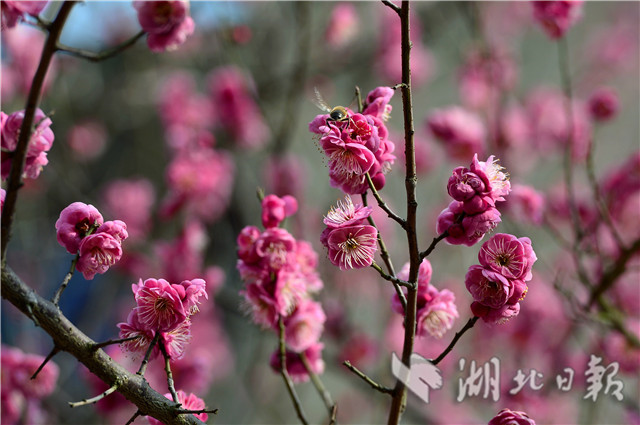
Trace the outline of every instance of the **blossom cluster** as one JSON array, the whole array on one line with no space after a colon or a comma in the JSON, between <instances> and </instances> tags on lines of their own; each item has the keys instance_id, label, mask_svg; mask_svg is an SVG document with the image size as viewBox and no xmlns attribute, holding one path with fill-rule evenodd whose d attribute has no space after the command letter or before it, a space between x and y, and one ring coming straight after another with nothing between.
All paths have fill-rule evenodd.
<instances>
[{"instance_id":1,"label":"blossom cluster","mask_svg":"<svg viewBox=\"0 0 640 425\"><path fill-rule=\"evenodd\" d=\"M347 194L344 203L339 201L337 207L332 207L323 221L326 226L320 237L321 243L327 248L330 261L342 270L368 267L372 265L377 246L378 231L375 227L368 224L367 219L372 212L372 207L366 207L361 204L353 204L351 197Z\"/></svg>"},{"instance_id":2,"label":"blossom cluster","mask_svg":"<svg viewBox=\"0 0 640 425\"><path fill-rule=\"evenodd\" d=\"M380 189L384 186L386 179L385 175L389 170L395 159L393 152L396 145L388 139L388 131L384 123L388 117L391 110L390 100L394 93L393 89L386 87L379 87L367 94L362 113L355 113L347 108L347 119L343 121L333 121L329 114L318 115L309 124L309 130L320 136L320 145L328 159L330 182L331 186L338 188L347 194L363 194L369 189L366 177L368 173L376 189Z\"/></svg>"},{"instance_id":3,"label":"blossom cluster","mask_svg":"<svg viewBox=\"0 0 640 425\"><path fill-rule=\"evenodd\" d=\"M54 134L50 127L52 123L51 119L40 109L36 109L33 121L34 123L34 128L28 145L25 165L22 177L25 178L36 179L42 170L43 166L48 165L47 152L51 149L54 139ZM8 177L10 172L13 154L17 146L21 128L24 119L25 111L21 110L8 115L0 111L0 127L2 154L1 155L1 177L3 181Z\"/></svg>"},{"instance_id":4,"label":"blossom cluster","mask_svg":"<svg viewBox=\"0 0 640 425\"><path fill-rule=\"evenodd\" d=\"M81 202L74 202L61 211L60 215L55 224L58 243L70 253L79 255L75 268L82 273L85 279L90 280L94 278L95 274L102 274L122 258L122 242L128 237L127 226L122 220L116 220L104 222L102 215L93 205L88 205Z\"/></svg>"},{"instance_id":5,"label":"blossom cluster","mask_svg":"<svg viewBox=\"0 0 640 425\"><path fill-rule=\"evenodd\" d=\"M1 348L0 363L2 392L0 397L1 409L1 423L6 424L33 423L45 423L40 401L54 391L59 373L58 365L48 361L40 371L35 379L30 379L44 360L44 357L33 354L27 354L16 348L7 346L3 344Z\"/></svg>"},{"instance_id":6,"label":"blossom cluster","mask_svg":"<svg viewBox=\"0 0 640 425\"><path fill-rule=\"evenodd\" d=\"M274 195L266 195L262 201L262 223L265 229L262 231L255 226L246 226L237 237L238 249L238 260L237 267L246 286L241 293L245 300L245 304L254 322L266 328L279 332L279 320L283 321L287 350L286 368L294 381L299 382L308 379L308 374L299 354L304 353L314 373L322 373L324 366L321 355L323 345L319 341L326 320L326 316L320 304L312 299L311 295L321 289L323 285L316 270L318 257L308 242L297 240L286 230L279 226L285 218L295 213L298 207L296 199L290 196L279 197ZM280 370L280 353L277 349L272 357L271 365L276 371Z\"/></svg>"},{"instance_id":7,"label":"blossom cluster","mask_svg":"<svg viewBox=\"0 0 640 425\"><path fill-rule=\"evenodd\" d=\"M449 194L454 200L440 214L437 220L437 232L441 234L447 231L446 241L451 244L460 244L471 246L478 242L487 233L493 230L501 220L500 213L496 207L496 202L505 200L504 196L508 195L512 187L505 172L492 155L485 162L479 161L476 153L469 168L463 167L456 167L448 181L447 188Z\"/></svg>"},{"instance_id":8,"label":"blossom cluster","mask_svg":"<svg viewBox=\"0 0 640 425\"><path fill-rule=\"evenodd\" d=\"M471 309L475 316L480 317L487 323L503 323L518 314L520 309L519 303L524 297L528 289L526 282L530 281L532 277L531 269L537 258L532 248L530 239L526 237L518 238L509 234L498 233L482 245L478 255L479 265L474 265L470 267L465 277L465 284L474 299Z\"/></svg>"},{"instance_id":9,"label":"blossom cluster","mask_svg":"<svg viewBox=\"0 0 640 425\"><path fill-rule=\"evenodd\" d=\"M428 259L424 259L420 265L418 273L418 280L416 320L416 336L431 336L437 338L441 338L448 330L452 328L454 320L459 317L455 301L455 295L448 289L439 290L430 284L432 273L432 266ZM403 316L405 313L398 295L394 294L392 300L392 309ZM406 263L396 277L402 280L408 280L409 274L409 263Z\"/></svg>"},{"instance_id":10,"label":"blossom cluster","mask_svg":"<svg viewBox=\"0 0 640 425\"><path fill-rule=\"evenodd\" d=\"M144 354L154 337L159 334L158 341L164 348L168 356L173 359L181 358L191 337L191 316L199 311L198 306L201 297L208 298L205 288L207 283L202 279L185 280L177 284L172 284L164 279L149 278L145 280L140 279L138 284L133 284L132 289L136 302L136 306L130 313L126 322L118 323L121 338L138 337L120 344L123 350L135 355ZM152 354L153 358L160 352L157 345Z\"/></svg>"},{"instance_id":11,"label":"blossom cluster","mask_svg":"<svg viewBox=\"0 0 640 425\"><path fill-rule=\"evenodd\" d=\"M172 51L185 42L187 37L193 33L195 26L193 19L189 15L189 0L174 0L172 1L134 1L133 5L137 12L138 20L142 28L147 34L147 43L149 48L154 52Z\"/></svg>"}]
</instances>

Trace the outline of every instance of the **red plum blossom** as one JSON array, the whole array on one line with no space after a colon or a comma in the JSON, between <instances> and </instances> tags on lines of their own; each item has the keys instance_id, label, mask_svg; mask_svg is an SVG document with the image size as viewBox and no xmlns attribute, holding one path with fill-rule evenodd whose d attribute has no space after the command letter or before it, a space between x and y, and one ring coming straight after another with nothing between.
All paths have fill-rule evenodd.
<instances>
[{"instance_id":1,"label":"red plum blossom","mask_svg":"<svg viewBox=\"0 0 640 425\"><path fill-rule=\"evenodd\" d=\"M561 0L559 1L532 1L534 17L545 32L550 38L555 39L561 38L569 28L573 25L580 19L582 12L583 0Z\"/></svg>"},{"instance_id":2,"label":"red plum blossom","mask_svg":"<svg viewBox=\"0 0 640 425\"><path fill-rule=\"evenodd\" d=\"M103 218L99 211L92 205L88 205L81 202L74 202L61 211L59 219L55 222L55 227L57 231L57 240L69 253L73 254L77 253L82 239L103 224Z\"/></svg>"},{"instance_id":3,"label":"red plum blossom","mask_svg":"<svg viewBox=\"0 0 640 425\"><path fill-rule=\"evenodd\" d=\"M76 264L76 270L82 273L85 279L90 280L94 278L95 274L103 274L122 257L122 252L121 241L110 234L105 232L91 234L85 237L81 241L78 252L79 258Z\"/></svg>"},{"instance_id":4,"label":"red plum blossom","mask_svg":"<svg viewBox=\"0 0 640 425\"><path fill-rule=\"evenodd\" d=\"M529 417L526 413L519 411L513 411L506 408L501 410L497 415L488 422L488 425L535 425L535 421Z\"/></svg>"},{"instance_id":5,"label":"red plum blossom","mask_svg":"<svg viewBox=\"0 0 640 425\"><path fill-rule=\"evenodd\" d=\"M159 52L175 50L177 47L185 42L187 37L193 33L195 26L193 20L189 15L189 0L176 0L174 1L134 1L133 3L138 15L138 20L142 28L147 34L147 43L150 49L154 52Z\"/></svg>"}]
</instances>

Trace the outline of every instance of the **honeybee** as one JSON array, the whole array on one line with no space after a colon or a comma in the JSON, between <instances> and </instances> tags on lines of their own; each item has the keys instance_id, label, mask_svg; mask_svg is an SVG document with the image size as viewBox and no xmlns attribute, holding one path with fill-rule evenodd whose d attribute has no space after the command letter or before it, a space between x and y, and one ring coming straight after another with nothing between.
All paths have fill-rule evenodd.
<instances>
[{"instance_id":1,"label":"honeybee","mask_svg":"<svg viewBox=\"0 0 640 425\"><path fill-rule=\"evenodd\" d=\"M323 111L329 114L329 116L326 120L327 127L329 125L329 121L337 122L348 122L350 119L347 109L343 106L329 107L321 95L318 89L314 86L314 90L316 98L314 103Z\"/></svg>"}]
</instances>

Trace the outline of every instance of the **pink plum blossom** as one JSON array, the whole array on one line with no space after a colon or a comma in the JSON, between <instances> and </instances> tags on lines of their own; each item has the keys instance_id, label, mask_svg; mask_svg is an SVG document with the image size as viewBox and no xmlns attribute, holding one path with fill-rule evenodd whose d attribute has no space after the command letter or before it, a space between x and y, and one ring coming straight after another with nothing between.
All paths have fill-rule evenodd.
<instances>
[{"instance_id":1,"label":"pink plum blossom","mask_svg":"<svg viewBox=\"0 0 640 425\"><path fill-rule=\"evenodd\" d=\"M327 240L327 245L330 262L342 270L369 267L373 263L374 255L377 249L377 239L378 233L375 227L368 225L358 225L354 226L342 227L331 231L328 235Z\"/></svg>"},{"instance_id":2,"label":"pink plum blossom","mask_svg":"<svg viewBox=\"0 0 640 425\"><path fill-rule=\"evenodd\" d=\"M42 170L43 166L48 163L47 152L51 149L54 139L54 134L50 127L52 123L51 119L46 116L42 110L36 109L33 121L35 129L32 133L27 149L26 160L23 173L23 177L32 179L36 179ZM12 157L10 153L17 148L19 136L24 117L24 111L13 112L3 120L1 136L2 154L2 170L1 175L3 180L8 177L11 167Z\"/></svg>"},{"instance_id":3,"label":"pink plum blossom","mask_svg":"<svg viewBox=\"0 0 640 425\"><path fill-rule=\"evenodd\" d=\"M182 71L171 73L159 86L158 107L164 126L168 129L169 133L181 131L188 129L202 129L216 123L212 119L215 115L212 109L213 105L208 97L196 92L196 83L192 74ZM178 151L185 147L186 143L178 143L185 139L174 134L169 138L170 146Z\"/></svg>"},{"instance_id":4,"label":"pink plum blossom","mask_svg":"<svg viewBox=\"0 0 640 425\"><path fill-rule=\"evenodd\" d=\"M522 279L526 281L531 280L531 269L536 257L531 247L531 241L525 237L519 239L510 234L498 233L491 237L491 239L484 243L479 251L478 258L481 265L497 272L509 279Z\"/></svg>"},{"instance_id":5,"label":"pink plum blossom","mask_svg":"<svg viewBox=\"0 0 640 425\"><path fill-rule=\"evenodd\" d=\"M545 207L545 198L543 194L530 186L519 184L514 184L508 199L502 206L514 219L523 222L529 222L538 225L542 224Z\"/></svg>"},{"instance_id":6,"label":"pink plum blossom","mask_svg":"<svg viewBox=\"0 0 640 425\"><path fill-rule=\"evenodd\" d=\"M608 121L615 117L619 109L619 101L617 93L612 88L602 87L592 93L588 100L588 107L591 118L597 121Z\"/></svg>"},{"instance_id":7,"label":"pink plum blossom","mask_svg":"<svg viewBox=\"0 0 640 425\"><path fill-rule=\"evenodd\" d=\"M468 160L468 158L477 153L482 154L485 148L486 131L480 117L474 113L458 106L452 106L446 108L434 110L427 117L426 124L428 128L438 141L443 143L446 152L449 157L459 160Z\"/></svg>"},{"instance_id":8,"label":"pink plum blossom","mask_svg":"<svg viewBox=\"0 0 640 425\"><path fill-rule=\"evenodd\" d=\"M346 195L343 202L339 200L336 207L331 207L323 221L326 226L333 229L343 227L364 224L366 219L372 213L373 208L368 206L366 207L361 204L354 204L350 196Z\"/></svg>"},{"instance_id":9,"label":"pink plum blossom","mask_svg":"<svg viewBox=\"0 0 640 425\"><path fill-rule=\"evenodd\" d=\"M3 209L5 201L6 195L6 190L4 189L0 189L0 214Z\"/></svg>"},{"instance_id":10,"label":"pink plum blossom","mask_svg":"<svg viewBox=\"0 0 640 425\"><path fill-rule=\"evenodd\" d=\"M128 238L128 234L127 227L126 223L120 220L115 220L104 222L96 231L96 233L106 233L114 237L117 241L121 243Z\"/></svg>"},{"instance_id":11,"label":"pink plum blossom","mask_svg":"<svg viewBox=\"0 0 640 425\"><path fill-rule=\"evenodd\" d=\"M577 22L581 18L583 2L582 0L562 0L558 1L532 1L534 17L539 24L548 36L553 39L561 38L569 28Z\"/></svg>"},{"instance_id":12,"label":"pink plum blossom","mask_svg":"<svg viewBox=\"0 0 640 425\"><path fill-rule=\"evenodd\" d=\"M442 338L446 332L452 328L455 320L459 316L455 302L455 295L450 291L446 289L438 290L430 284L421 297L419 294L419 307L417 311L417 325L416 334L419 336L431 336L437 338Z\"/></svg>"},{"instance_id":13,"label":"pink plum blossom","mask_svg":"<svg viewBox=\"0 0 640 425\"><path fill-rule=\"evenodd\" d=\"M79 258L76 264L76 270L82 273L85 279L90 280L94 278L95 274L103 274L122 257L122 251L121 242L117 238L106 232L102 232L89 235L83 238L80 244L78 253Z\"/></svg>"},{"instance_id":14,"label":"pink plum blossom","mask_svg":"<svg viewBox=\"0 0 640 425\"><path fill-rule=\"evenodd\" d=\"M299 303L293 313L286 318L285 323L285 338L288 348L296 352L302 352L318 341L322 333L326 317L321 305L317 302L307 299Z\"/></svg>"},{"instance_id":15,"label":"pink plum blossom","mask_svg":"<svg viewBox=\"0 0 640 425\"><path fill-rule=\"evenodd\" d=\"M281 198L275 195L271 194L264 197L262 201L262 223L265 228L276 227L287 217L291 216L297 211L298 207L297 201L294 197L286 195Z\"/></svg>"},{"instance_id":16,"label":"pink plum blossom","mask_svg":"<svg viewBox=\"0 0 640 425\"><path fill-rule=\"evenodd\" d=\"M150 49L154 52L159 52L176 50L178 46L184 43L187 37L193 33L195 26L193 19L189 15L189 0L176 0L174 1L134 1L133 3L138 15L138 20L142 28L147 34L147 43Z\"/></svg>"},{"instance_id":17,"label":"pink plum blossom","mask_svg":"<svg viewBox=\"0 0 640 425\"><path fill-rule=\"evenodd\" d=\"M1 26L2 30L13 27L20 21L25 20L25 14L33 16L38 16L47 5L48 1L11 1L3 0L1 7Z\"/></svg>"},{"instance_id":18,"label":"pink plum blossom","mask_svg":"<svg viewBox=\"0 0 640 425\"><path fill-rule=\"evenodd\" d=\"M70 254L77 254L82 239L103 224L103 218L99 211L92 205L88 205L81 202L74 202L61 211L59 219L55 222L55 227L57 231L57 240Z\"/></svg>"},{"instance_id":19,"label":"pink plum blossom","mask_svg":"<svg viewBox=\"0 0 640 425\"><path fill-rule=\"evenodd\" d=\"M309 381L309 375L305 366L301 361L299 353L287 350L285 354L286 369L291 378L294 383L300 383ZM319 375L323 373L325 365L322 359L322 352L324 345L318 342L312 345L303 352L306 357L311 369L315 374ZM282 369L280 355L280 351L276 350L272 355L270 359L270 366L275 372L280 373Z\"/></svg>"},{"instance_id":20,"label":"pink plum blossom","mask_svg":"<svg viewBox=\"0 0 640 425\"><path fill-rule=\"evenodd\" d=\"M484 237L485 234L492 231L501 222L500 213L496 208L490 207L481 213L470 215L464 215L464 203L457 201L452 201L447 208L440 213L437 220L436 231L440 234L447 232L446 242L450 244L472 246ZM459 217L463 217L461 221Z\"/></svg>"},{"instance_id":21,"label":"pink plum blossom","mask_svg":"<svg viewBox=\"0 0 640 425\"><path fill-rule=\"evenodd\" d=\"M181 404L181 409L192 410L204 410L206 406L204 401L198 397L194 394L190 393L188 394L181 390L176 391L178 398L177 402ZM151 416L147 416L148 421L150 425L162 425L164 424ZM208 413L199 413L194 415L195 417L204 422L208 419ZM173 400L171 393L167 393L163 395L168 399Z\"/></svg>"},{"instance_id":22,"label":"pink plum blossom","mask_svg":"<svg viewBox=\"0 0 640 425\"><path fill-rule=\"evenodd\" d=\"M153 185L149 180L140 178L141 179L119 180L112 181L104 188L102 197L103 201L104 209L113 216L119 217L123 221L127 223L127 230L130 237L136 240L142 239L147 234L151 227L152 221L152 210L155 200L155 195Z\"/></svg>"},{"instance_id":23,"label":"pink plum blossom","mask_svg":"<svg viewBox=\"0 0 640 425\"><path fill-rule=\"evenodd\" d=\"M188 313L182 301L186 297L186 292L184 287L180 285L173 285L163 279L147 279L143 282L141 278L138 284L132 285L137 305L135 309L141 324L149 329L156 331L168 331L174 329L188 317Z\"/></svg>"},{"instance_id":24,"label":"pink plum blossom","mask_svg":"<svg viewBox=\"0 0 640 425\"><path fill-rule=\"evenodd\" d=\"M263 174L266 182L265 186L269 189L269 192L281 197L288 194L301 199L303 194L307 175L306 171L307 167L304 162L304 158L291 153L279 156L271 155L267 158Z\"/></svg>"},{"instance_id":25,"label":"pink plum blossom","mask_svg":"<svg viewBox=\"0 0 640 425\"><path fill-rule=\"evenodd\" d=\"M488 425L535 425L535 421L529 417L526 413L519 411L513 411L507 408L501 410L497 415L488 422Z\"/></svg>"},{"instance_id":26,"label":"pink plum blossom","mask_svg":"<svg viewBox=\"0 0 640 425\"><path fill-rule=\"evenodd\" d=\"M296 240L296 261L299 267L299 270L306 284L308 292L313 293L320 291L323 287L323 283L317 271L318 261L318 256L313 247L308 241L300 240Z\"/></svg>"},{"instance_id":27,"label":"pink plum blossom","mask_svg":"<svg viewBox=\"0 0 640 425\"><path fill-rule=\"evenodd\" d=\"M144 324L140 322L137 311L134 309L129 314L126 322L117 323L119 330L119 338L124 339L134 337L137 338L120 343L120 347L123 352L129 353L135 358L142 358L148 348L154 337L156 331L154 331ZM151 359L156 357L159 353L157 345L152 352Z\"/></svg>"},{"instance_id":28,"label":"pink plum blossom","mask_svg":"<svg viewBox=\"0 0 640 425\"><path fill-rule=\"evenodd\" d=\"M177 326L165 332L162 332L158 343L163 345L167 354L167 356L173 360L178 360L184 357L187 346L191 339L191 331L190 333L191 324L191 320L184 320Z\"/></svg>"},{"instance_id":29,"label":"pink plum blossom","mask_svg":"<svg viewBox=\"0 0 640 425\"><path fill-rule=\"evenodd\" d=\"M482 266L478 265L474 265L469 268L465 278L465 285L471 294L474 300L490 308L497 309L503 306L512 296L514 292L514 286L511 281L499 273L486 269Z\"/></svg>"}]
</instances>

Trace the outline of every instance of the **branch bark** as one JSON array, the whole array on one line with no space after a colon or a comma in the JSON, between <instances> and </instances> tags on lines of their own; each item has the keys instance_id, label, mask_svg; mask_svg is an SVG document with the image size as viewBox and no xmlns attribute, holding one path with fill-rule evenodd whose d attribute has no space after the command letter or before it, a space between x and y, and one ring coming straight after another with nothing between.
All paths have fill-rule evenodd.
<instances>
[{"instance_id":1,"label":"branch bark","mask_svg":"<svg viewBox=\"0 0 640 425\"><path fill-rule=\"evenodd\" d=\"M176 404L151 388L143 377L131 373L115 362L101 349L95 350L96 342L91 339L70 322L54 304L38 295L33 289L28 286L8 267L4 267L2 271L1 290L2 297L6 299L22 312L36 322L48 334L52 337L55 345L61 351L66 351L76 358L94 374L110 386L118 383L118 390L123 396L136 405L143 414L151 416L168 425L200 425L204 423L192 415L178 414L180 410Z\"/></svg>"}]
</instances>

